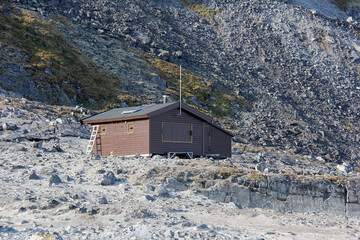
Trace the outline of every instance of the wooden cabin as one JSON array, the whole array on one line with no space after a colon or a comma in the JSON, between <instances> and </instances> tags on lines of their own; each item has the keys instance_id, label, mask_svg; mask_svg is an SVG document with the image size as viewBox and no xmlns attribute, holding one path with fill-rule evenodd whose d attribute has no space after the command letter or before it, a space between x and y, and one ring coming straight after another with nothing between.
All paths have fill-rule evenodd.
<instances>
[{"instance_id":1,"label":"wooden cabin","mask_svg":"<svg viewBox=\"0 0 360 240\"><path fill-rule=\"evenodd\" d=\"M115 108L82 120L83 123L92 125L92 134L88 148L88 152L105 156L112 155L134 155L138 154L143 155L167 155L171 158L177 154L185 154L191 158L195 156L231 157L231 140L233 135L216 125L212 119L204 114L182 103L180 112L180 102L174 102L172 103L154 104L137 107Z\"/></svg>"}]
</instances>

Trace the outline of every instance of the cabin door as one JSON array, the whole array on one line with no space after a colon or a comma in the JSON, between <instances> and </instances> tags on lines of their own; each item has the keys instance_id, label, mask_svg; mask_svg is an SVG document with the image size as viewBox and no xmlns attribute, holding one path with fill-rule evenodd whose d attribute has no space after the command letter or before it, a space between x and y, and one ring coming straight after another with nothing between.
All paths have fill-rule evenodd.
<instances>
[{"instance_id":1,"label":"cabin door","mask_svg":"<svg viewBox=\"0 0 360 240\"><path fill-rule=\"evenodd\" d=\"M204 154L208 154L211 153L211 128L208 124L204 124L203 127L203 152Z\"/></svg>"}]
</instances>

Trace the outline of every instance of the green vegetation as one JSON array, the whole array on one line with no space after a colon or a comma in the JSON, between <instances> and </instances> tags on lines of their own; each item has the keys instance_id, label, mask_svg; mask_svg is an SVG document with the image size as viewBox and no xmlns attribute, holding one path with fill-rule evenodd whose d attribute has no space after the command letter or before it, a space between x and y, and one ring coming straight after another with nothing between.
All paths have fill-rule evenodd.
<instances>
[{"instance_id":1,"label":"green vegetation","mask_svg":"<svg viewBox=\"0 0 360 240\"><path fill-rule=\"evenodd\" d=\"M56 28L46 21L41 19L28 10L21 9L21 12L17 11L12 11L12 6L3 1L0 1L0 33L0 42L10 46L15 46L29 59L20 64L25 65L37 85L42 86L49 84L53 86L59 86L60 90L64 91L70 99L76 96L77 102L87 107L94 107L89 101L89 97L99 103L98 107L103 108L108 104L116 101L117 96L113 89L119 89L118 81L112 73L100 68L89 59L70 44ZM9 17L2 14L4 6L10 9L11 14ZM51 69L51 74L44 73L46 68ZM0 57L6 53L0 51Z\"/></svg>"},{"instance_id":2,"label":"green vegetation","mask_svg":"<svg viewBox=\"0 0 360 240\"><path fill-rule=\"evenodd\" d=\"M201 5L198 3L196 3L192 0L180 0L180 1L184 6L206 18L210 18L215 15L220 13L222 11L217 10L213 10L206 6L202 5Z\"/></svg>"},{"instance_id":3,"label":"green vegetation","mask_svg":"<svg viewBox=\"0 0 360 240\"><path fill-rule=\"evenodd\" d=\"M338 6L341 10L346 11L349 6L354 5L360 5L360 0L332 0L333 3Z\"/></svg>"},{"instance_id":4,"label":"green vegetation","mask_svg":"<svg viewBox=\"0 0 360 240\"><path fill-rule=\"evenodd\" d=\"M195 98L203 106L207 107L215 117L219 117L223 118L229 116L235 116L234 105L240 105L238 107L250 109L251 106L243 97L237 96L223 87L215 85L193 74L189 73L183 69L182 78L182 95L187 100L186 103L191 106L198 109L194 101ZM148 64L156 71L158 75L168 83L167 94L177 98L179 90L180 72L179 66L173 64L162 60L156 59L148 55L144 55L143 57ZM203 108L198 110L203 111Z\"/></svg>"}]
</instances>

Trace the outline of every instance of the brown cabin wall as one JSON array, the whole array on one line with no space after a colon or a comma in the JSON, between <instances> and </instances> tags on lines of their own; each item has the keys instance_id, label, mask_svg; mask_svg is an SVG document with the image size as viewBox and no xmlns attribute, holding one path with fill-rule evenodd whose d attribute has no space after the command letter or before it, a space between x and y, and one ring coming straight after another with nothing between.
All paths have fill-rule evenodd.
<instances>
[{"instance_id":1,"label":"brown cabin wall","mask_svg":"<svg viewBox=\"0 0 360 240\"><path fill-rule=\"evenodd\" d=\"M231 141L232 137L230 135L226 134L222 131L215 127L211 126L210 125L211 131L211 140L209 153L212 154L219 154L222 156L231 157Z\"/></svg>"},{"instance_id":2,"label":"brown cabin wall","mask_svg":"<svg viewBox=\"0 0 360 240\"><path fill-rule=\"evenodd\" d=\"M180 110L177 109L170 111L154 117L150 119L150 152L154 154L165 154L168 152L193 152L194 154L199 156L207 154L219 154L223 156L231 157L231 136L225 133L217 128L207 124L203 122L203 121L184 111L182 112L181 116L178 116ZM171 143L162 141L162 122L187 123L193 123L193 143ZM204 146L204 137L203 132L204 126L210 126L211 130L211 143L210 150L205 151Z\"/></svg>"},{"instance_id":3,"label":"brown cabin wall","mask_svg":"<svg viewBox=\"0 0 360 240\"><path fill-rule=\"evenodd\" d=\"M123 122L100 124L100 126L106 128L106 134L98 134L97 138L98 144L100 141L102 146L95 144L92 152L103 156L114 155L124 155L145 154L149 154L149 119L143 120L138 120ZM133 133L128 133L128 124L133 124L134 129Z\"/></svg>"},{"instance_id":4,"label":"brown cabin wall","mask_svg":"<svg viewBox=\"0 0 360 240\"><path fill-rule=\"evenodd\" d=\"M154 154L165 154L168 152L192 152L196 155L202 155L202 121L183 111L179 117L178 115L180 110L176 109L171 111L155 116L150 119L150 152ZM181 123L189 123L193 124L192 129L192 137L193 135L192 143L180 143L162 142L162 122Z\"/></svg>"}]
</instances>

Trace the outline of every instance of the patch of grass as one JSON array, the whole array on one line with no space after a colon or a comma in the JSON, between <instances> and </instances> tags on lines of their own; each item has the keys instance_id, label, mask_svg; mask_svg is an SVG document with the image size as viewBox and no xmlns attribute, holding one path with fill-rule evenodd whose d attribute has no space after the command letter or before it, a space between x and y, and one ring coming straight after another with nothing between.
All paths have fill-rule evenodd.
<instances>
[{"instance_id":1,"label":"patch of grass","mask_svg":"<svg viewBox=\"0 0 360 240\"><path fill-rule=\"evenodd\" d=\"M349 6L356 5L360 5L360 0L332 0L333 3L341 9L341 10L346 11Z\"/></svg>"},{"instance_id":2,"label":"patch of grass","mask_svg":"<svg viewBox=\"0 0 360 240\"><path fill-rule=\"evenodd\" d=\"M70 43L63 36L55 27L45 20L40 18L32 12L27 10L13 11L12 6L1 1L1 8L7 7L10 11L10 16L5 16L0 10L0 33L0 42L16 47L26 55L29 59L24 63L19 63L26 66L35 83L40 87L49 84L53 87L57 86L70 98L76 98L78 103L90 108L95 107L89 98L98 103L97 107L102 108L108 104L116 101L117 97L115 90L120 88L119 80L109 71L102 69L89 59ZM51 69L51 74L45 73L46 68Z\"/></svg>"},{"instance_id":3,"label":"patch of grass","mask_svg":"<svg viewBox=\"0 0 360 240\"><path fill-rule=\"evenodd\" d=\"M239 169L233 168L222 167L220 168L213 173L215 174L222 177L222 179L226 179L232 176L233 177L238 175L242 173L243 173L243 171Z\"/></svg>"},{"instance_id":4,"label":"patch of grass","mask_svg":"<svg viewBox=\"0 0 360 240\"><path fill-rule=\"evenodd\" d=\"M196 102L203 106L208 108L207 113L210 113L215 119L219 118L234 117L236 113L233 106L237 105L241 108L251 109L251 104L242 97L234 94L221 86L217 86L200 77L188 72L186 69L182 69L182 95L186 100L187 104L203 112L205 112L204 108L199 108ZM173 64L159 59L156 59L149 55L143 55L144 60L154 69L161 78L167 82L168 87L165 92L176 99L179 93L180 71L179 66Z\"/></svg>"},{"instance_id":5,"label":"patch of grass","mask_svg":"<svg viewBox=\"0 0 360 240\"><path fill-rule=\"evenodd\" d=\"M179 0L180 4L181 3L186 7L188 7L194 4L194 1L192 0Z\"/></svg>"},{"instance_id":6,"label":"patch of grass","mask_svg":"<svg viewBox=\"0 0 360 240\"><path fill-rule=\"evenodd\" d=\"M216 15L217 14L221 13L221 11L219 10L213 10L209 8L206 6L198 4L194 4L189 8L192 10L196 12L202 16L203 17L208 18Z\"/></svg>"},{"instance_id":7,"label":"patch of grass","mask_svg":"<svg viewBox=\"0 0 360 240\"><path fill-rule=\"evenodd\" d=\"M353 131L351 132L359 131L359 128L349 125L346 125L342 127L344 128L344 129L348 131Z\"/></svg>"},{"instance_id":8,"label":"patch of grass","mask_svg":"<svg viewBox=\"0 0 360 240\"><path fill-rule=\"evenodd\" d=\"M249 179L254 180L259 180L263 178L264 177L263 174L257 171L251 171L249 177Z\"/></svg>"},{"instance_id":9,"label":"patch of grass","mask_svg":"<svg viewBox=\"0 0 360 240\"><path fill-rule=\"evenodd\" d=\"M204 5L199 4L192 0L180 0L180 1L184 6L193 11L197 13L201 16L206 18L210 18L215 15L221 13L221 11L219 10L214 10Z\"/></svg>"}]
</instances>

